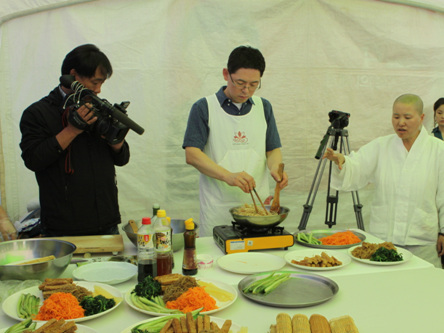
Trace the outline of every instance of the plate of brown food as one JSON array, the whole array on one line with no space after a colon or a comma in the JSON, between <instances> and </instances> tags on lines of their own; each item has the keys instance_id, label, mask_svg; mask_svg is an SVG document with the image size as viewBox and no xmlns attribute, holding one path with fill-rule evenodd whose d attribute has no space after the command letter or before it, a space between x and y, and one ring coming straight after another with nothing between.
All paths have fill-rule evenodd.
<instances>
[{"instance_id":1,"label":"plate of brown food","mask_svg":"<svg viewBox=\"0 0 444 333\"><path fill-rule=\"evenodd\" d=\"M176 316L170 316L164 317L166 324L161 328L169 332L190 332L194 330L196 332L222 332L239 333L248 332L247 327L242 327L228 319L228 320L223 319L206 315L201 315L196 318L189 314L184 314L177 318ZM150 318L133 324L120 333L131 333L135 329L145 330L150 331L150 329L160 318ZM169 320L175 317L178 319L177 324L177 331L174 326Z\"/></svg>"},{"instance_id":2,"label":"plate of brown food","mask_svg":"<svg viewBox=\"0 0 444 333\"><path fill-rule=\"evenodd\" d=\"M224 309L234 303L238 296L236 288L232 286L219 281L206 279L196 279L196 278L179 274L169 274L154 278L148 277L142 282L131 288L125 294L125 302L132 308L137 311L154 316L164 316L172 314L179 314L194 311L202 307L201 313L207 315Z\"/></svg>"},{"instance_id":3,"label":"plate of brown food","mask_svg":"<svg viewBox=\"0 0 444 333\"><path fill-rule=\"evenodd\" d=\"M393 243L389 242L378 243L378 244L363 242L362 245L353 247L348 250L350 257L359 262L371 265L377 265L381 266L394 265L402 264L410 260L413 255L410 251L400 247L396 247Z\"/></svg>"},{"instance_id":4,"label":"plate of brown food","mask_svg":"<svg viewBox=\"0 0 444 333\"><path fill-rule=\"evenodd\" d=\"M53 319L46 322L37 322L33 323L31 320L30 325L35 324L35 328L30 331L28 332L33 332L35 330L39 329L38 333L47 333L54 332L65 333L65 332L69 333L73 332L78 333L99 333L96 330L83 325L79 325L72 321L66 321L62 319L60 320ZM12 329L12 327L7 327L9 328L0 329L0 333L7 333L8 329ZM20 324L15 324L14 326ZM27 332L26 330L22 332Z\"/></svg>"},{"instance_id":5,"label":"plate of brown food","mask_svg":"<svg viewBox=\"0 0 444 333\"><path fill-rule=\"evenodd\" d=\"M334 270L342 268L350 264L351 260L350 256L345 253L332 251L311 249L312 250L298 250L287 253L284 257L287 263L294 267L306 270L319 271L330 270Z\"/></svg>"},{"instance_id":6,"label":"plate of brown food","mask_svg":"<svg viewBox=\"0 0 444 333\"><path fill-rule=\"evenodd\" d=\"M69 278L64 279L60 278L54 279L47 279L40 285L22 290L6 298L2 305L2 308L5 314L14 319L21 321L29 318L20 313L21 309L20 303L24 296L30 295L40 299L34 313L29 316L36 322L47 321L54 318L63 319L69 321L80 322L96 318L105 315L114 310L120 305L123 295L119 290L111 286L105 284L80 281L75 283ZM98 313L91 314L91 305L100 299L107 304L106 308L102 308Z\"/></svg>"}]
</instances>

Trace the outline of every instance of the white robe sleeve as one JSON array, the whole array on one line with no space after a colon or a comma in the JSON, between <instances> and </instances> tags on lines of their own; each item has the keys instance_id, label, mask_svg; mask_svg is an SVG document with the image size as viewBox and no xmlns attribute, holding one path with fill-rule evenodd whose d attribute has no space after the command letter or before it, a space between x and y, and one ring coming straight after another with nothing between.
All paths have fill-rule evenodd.
<instances>
[{"instance_id":1,"label":"white robe sleeve","mask_svg":"<svg viewBox=\"0 0 444 333\"><path fill-rule=\"evenodd\" d=\"M380 146L379 141L381 140L376 139L360 148L358 152L351 152L349 156L345 156L345 162L340 171L336 164L332 165L332 172L331 185L335 190L350 191L355 191L365 187L368 183L373 182L378 159L380 154Z\"/></svg>"}]
</instances>

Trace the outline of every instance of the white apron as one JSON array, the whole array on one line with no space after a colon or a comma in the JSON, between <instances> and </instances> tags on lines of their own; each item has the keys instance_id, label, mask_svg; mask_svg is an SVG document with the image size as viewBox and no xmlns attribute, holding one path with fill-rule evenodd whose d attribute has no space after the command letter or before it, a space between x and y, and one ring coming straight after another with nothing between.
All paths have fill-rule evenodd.
<instances>
[{"instance_id":1,"label":"white apron","mask_svg":"<svg viewBox=\"0 0 444 333\"><path fill-rule=\"evenodd\" d=\"M240 172L244 171L254 177L257 191L262 200L268 197L269 193L268 175L266 161L266 135L267 125L261 98L253 97L254 103L251 110L248 114L240 116L233 116L226 113L221 107L215 94L207 98L209 117L209 136L204 151L214 162L232 172ZM212 236L214 227L220 225L231 225L232 217L228 209L247 203L252 204L251 195L244 193L238 186L230 186L224 182L201 174L200 179L200 221L199 232L200 236Z\"/></svg>"}]
</instances>

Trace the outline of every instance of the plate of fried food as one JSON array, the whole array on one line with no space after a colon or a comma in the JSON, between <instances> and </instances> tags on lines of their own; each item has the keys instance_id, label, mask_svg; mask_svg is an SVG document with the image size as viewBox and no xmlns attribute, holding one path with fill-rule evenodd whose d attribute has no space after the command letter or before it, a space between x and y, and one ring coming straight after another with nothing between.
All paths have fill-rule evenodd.
<instances>
[{"instance_id":1,"label":"plate of fried food","mask_svg":"<svg viewBox=\"0 0 444 333\"><path fill-rule=\"evenodd\" d=\"M233 321L206 315L199 315L198 312L188 312L188 313L177 315L172 315L161 317L153 318L133 324L120 333L130 333L135 329L143 330L148 332L161 331L174 333L189 332L200 332L243 333L248 333L248 329L232 322Z\"/></svg>"},{"instance_id":2,"label":"plate of fried food","mask_svg":"<svg viewBox=\"0 0 444 333\"><path fill-rule=\"evenodd\" d=\"M149 275L140 283L128 290L125 294L125 302L132 308L140 312L154 316L164 316L172 314L180 314L193 311L202 308L200 313L208 315L224 309L234 303L238 296L237 288L219 281L206 279L197 279L193 277L175 273L153 278Z\"/></svg>"},{"instance_id":3,"label":"plate of fried food","mask_svg":"<svg viewBox=\"0 0 444 333\"><path fill-rule=\"evenodd\" d=\"M351 259L348 254L340 252L332 251L312 249L313 250L298 250L287 253L284 257L287 263L294 267L306 270L318 271L329 270L333 270L342 268L351 263Z\"/></svg>"},{"instance_id":4,"label":"plate of fried food","mask_svg":"<svg viewBox=\"0 0 444 333\"><path fill-rule=\"evenodd\" d=\"M349 255L355 260L366 264L383 266L388 265L395 265L402 264L411 259L412 253L409 251L400 247L396 247L393 243L389 242L378 243L378 244L363 242L362 245L353 247L348 250Z\"/></svg>"},{"instance_id":5,"label":"plate of fried food","mask_svg":"<svg viewBox=\"0 0 444 333\"><path fill-rule=\"evenodd\" d=\"M2 305L2 308L5 314L14 319L21 321L31 318L37 322L47 321L54 318L62 318L68 321L80 322L96 318L104 315L116 309L121 303L123 295L119 290L111 286L105 284L80 281L75 283L72 278L57 278L53 279L46 279L42 284L22 290L6 298ZM31 303L22 301L27 298L33 301ZM98 302L102 305L97 307Z\"/></svg>"},{"instance_id":6,"label":"plate of fried food","mask_svg":"<svg viewBox=\"0 0 444 333\"><path fill-rule=\"evenodd\" d=\"M80 333L98 333L97 331L89 327L77 324L73 321L66 321L63 319L58 320L56 319L52 319L46 322L34 322L30 319L19 323L7 328L0 329L0 333L13 332L26 332L28 331L16 330L14 329L30 329L29 333L30 332L41 333L50 333L54 332L65 333L69 333L73 332Z\"/></svg>"}]
</instances>

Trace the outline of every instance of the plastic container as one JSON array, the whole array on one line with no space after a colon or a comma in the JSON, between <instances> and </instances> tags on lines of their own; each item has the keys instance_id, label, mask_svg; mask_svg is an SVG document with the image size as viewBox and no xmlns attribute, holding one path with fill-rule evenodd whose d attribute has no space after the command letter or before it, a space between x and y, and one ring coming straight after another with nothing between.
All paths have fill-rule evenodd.
<instances>
[{"instance_id":1,"label":"plastic container","mask_svg":"<svg viewBox=\"0 0 444 333\"><path fill-rule=\"evenodd\" d=\"M196 234L194 227L194 222L192 217L184 222L185 223L184 242L184 250L182 270L183 275L196 275L198 270L197 262L196 257L196 248L195 244Z\"/></svg>"},{"instance_id":2,"label":"plastic container","mask_svg":"<svg viewBox=\"0 0 444 333\"><path fill-rule=\"evenodd\" d=\"M172 236L172 232L171 228L168 224L166 217L166 211L161 209L157 211L157 218L155 222L154 228L155 232L155 246L157 258L157 275L159 276L173 273L172 272L172 259L173 253L171 243Z\"/></svg>"},{"instance_id":3,"label":"plastic container","mask_svg":"<svg viewBox=\"0 0 444 333\"><path fill-rule=\"evenodd\" d=\"M142 220L142 225L139 229L137 234L138 264L138 282L142 282L146 276L151 275L149 276L156 277L157 275L157 262L156 253L154 245L154 235L155 235L153 226L151 223L151 218L145 216Z\"/></svg>"}]
</instances>

